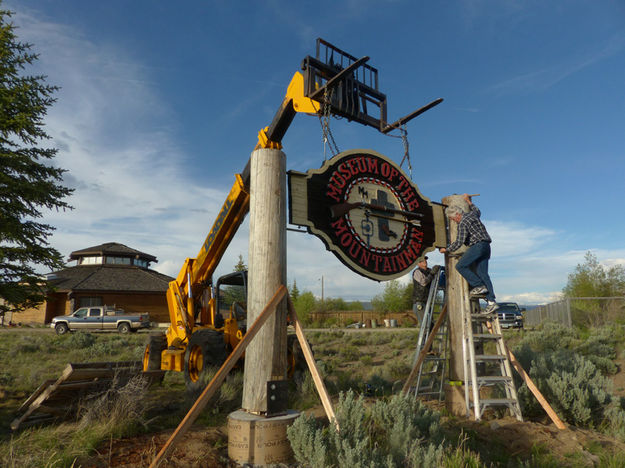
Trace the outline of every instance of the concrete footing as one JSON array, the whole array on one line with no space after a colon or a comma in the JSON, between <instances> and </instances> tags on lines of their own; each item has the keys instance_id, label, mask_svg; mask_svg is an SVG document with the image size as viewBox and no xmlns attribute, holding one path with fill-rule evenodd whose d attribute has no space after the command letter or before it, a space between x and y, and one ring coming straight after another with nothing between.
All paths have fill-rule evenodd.
<instances>
[{"instance_id":1,"label":"concrete footing","mask_svg":"<svg viewBox=\"0 0 625 468\"><path fill-rule=\"evenodd\" d=\"M286 430L301 413L289 409L285 415L273 417L264 417L248 413L239 409L228 416L228 455L230 459L242 465L247 464L260 467L281 463L293 463L293 452L286 435Z\"/></svg>"}]
</instances>

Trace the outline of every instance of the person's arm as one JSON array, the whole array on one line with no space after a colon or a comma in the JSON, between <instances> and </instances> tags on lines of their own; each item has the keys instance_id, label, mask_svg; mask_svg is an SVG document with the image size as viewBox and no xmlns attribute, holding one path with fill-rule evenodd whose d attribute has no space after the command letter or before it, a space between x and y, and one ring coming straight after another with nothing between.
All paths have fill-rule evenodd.
<instances>
[{"instance_id":1,"label":"person's arm","mask_svg":"<svg viewBox=\"0 0 625 468\"><path fill-rule=\"evenodd\" d=\"M446 249L447 252L453 252L461 247L464 243L468 235L468 231L466 227L466 222L462 222L465 220L463 215L463 220L459 223L457 236L455 241L448 245Z\"/></svg>"},{"instance_id":2,"label":"person's arm","mask_svg":"<svg viewBox=\"0 0 625 468\"><path fill-rule=\"evenodd\" d=\"M418 283L423 286L425 286L428 284L427 277L421 270L417 268L413 274L413 279Z\"/></svg>"}]
</instances>

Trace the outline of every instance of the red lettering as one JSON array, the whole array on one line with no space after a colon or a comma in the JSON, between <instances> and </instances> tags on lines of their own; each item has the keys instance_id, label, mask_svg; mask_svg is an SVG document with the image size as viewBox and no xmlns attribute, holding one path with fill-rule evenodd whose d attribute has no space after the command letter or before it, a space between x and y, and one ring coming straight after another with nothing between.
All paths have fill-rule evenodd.
<instances>
[{"instance_id":1,"label":"red lettering","mask_svg":"<svg viewBox=\"0 0 625 468\"><path fill-rule=\"evenodd\" d=\"M332 227L336 229L335 233L338 238L342 233L347 232L347 227L343 218L341 218L336 221L332 223L331 224Z\"/></svg>"},{"instance_id":2,"label":"red lettering","mask_svg":"<svg viewBox=\"0 0 625 468\"><path fill-rule=\"evenodd\" d=\"M417 200L416 198L410 201L409 201L407 205L408 211L416 211L416 209L420 206L419 203L418 198Z\"/></svg>"},{"instance_id":3,"label":"red lettering","mask_svg":"<svg viewBox=\"0 0 625 468\"><path fill-rule=\"evenodd\" d=\"M417 258L417 255L413 252L411 248L411 244L410 243L403 251L406 258L408 264L412 264Z\"/></svg>"},{"instance_id":4,"label":"red lettering","mask_svg":"<svg viewBox=\"0 0 625 468\"><path fill-rule=\"evenodd\" d=\"M399 173L394 167L391 167L391 169L389 179L391 182L397 175L398 177Z\"/></svg>"},{"instance_id":5,"label":"red lettering","mask_svg":"<svg viewBox=\"0 0 625 468\"><path fill-rule=\"evenodd\" d=\"M384 177L388 179L390 174L390 170L391 170L390 166L388 163L384 162L381 166L381 172L383 176Z\"/></svg>"},{"instance_id":6,"label":"red lettering","mask_svg":"<svg viewBox=\"0 0 625 468\"><path fill-rule=\"evenodd\" d=\"M407 268L407 264L406 263L402 257L401 253L395 257L398 269L399 269L403 270Z\"/></svg>"},{"instance_id":7,"label":"red lettering","mask_svg":"<svg viewBox=\"0 0 625 468\"><path fill-rule=\"evenodd\" d=\"M357 242L354 238L349 248L349 253L353 259L356 259L359 253L362 248L359 242ZM354 252L354 247L358 248Z\"/></svg>"},{"instance_id":8,"label":"red lettering","mask_svg":"<svg viewBox=\"0 0 625 468\"><path fill-rule=\"evenodd\" d=\"M338 168L342 175L343 173L347 179L348 181L351 176L350 170L349 167L345 167L349 164L349 160L348 162L340 164Z\"/></svg>"},{"instance_id":9,"label":"red lettering","mask_svg":"<svg viewBox=\"0 0 625 468\"><path fill-rule=\"evenodd\" d=\"M353 239L353 236L348 232L347 232L343 234L340 239L341 245L344 247L346 247L350 245Z\"/></svg>"},{"instance_id":10,"label":"red lettering","mask_svg":"<svg viewBox=\"0 0 625 468\"><path fill-rule=\"evenodd\" d=\"M389 258L384 258L383 267L383 272L393 272L393 270L391 267L390 261Z\"/></svg>"},{"instance_id":11,"label":"red lettering","mask_svg":"<svg viewBox=\"0 0 625 468\"><path fill-rule=\"evenodd\" d=\"M404 176L400 177L400 180L397 187L398 190L402 190L404 187L408 187L410 186L408 182Z\"/></svg>"},{"instance_id":12,"label":"red lettering","mask_svg":"<svg viewBox=\"0 0 625 468\"><path fill-rule=\"evenodd\" d=\"M352 177L353 176L355 176L358 174L358 170L355 164L355 161L351 160L350 160L346 162L351 172Z\"/></svg>"},{"instance_id":13,"label":"red lettering","mask_svg":"<svg viewBox=\"0 0 625 468\"><path fill-rule=\"evenodd\" d=\"M374 158L368 157L367 160L368 172L372 173L373 174L378 174L378 160Z\"/></svg>"},{"instance_id":14,"label":"red lettering","mask_svg":"<svg viewBox=\"0 0 625 468\"><path fill-rule=\"evenodd\" d=\"M376 255L372 255L373 259L375 263L374 266L374 270L375 272L379 272L379 266L380 262L382 259L380 256Z\"/></svg>"},{"instance_id":15,"label":"red lettering","mask_svg":"<svg viewBox=\"0 0 625 468\"><path fill-rule=\"evenodd\" d=\"M342 201L340 195L340 189L335 186L331 184L329 185L328 186L328 190L325 195L333 199L337 202L341 202Z\"/></svg>"},{"instance_id":16,"label":"red lettering","mask_svg":"<svg viewBox=\"0 0 625 468\"><path fill-rule=\"evenodd\" d=\"M363 173L366 172L367 168L365 160L363 157L360 157L355 160L356 165L357 163L358 171Z\"/></svg>"},{"instance_id":17,"label":"red lettering","mask_svg":"<svg viewBox=\"0 0 625 468\"><path fill-rule=\"evenodd\" d=\"M362 249L359 261L362 266L367 267L370 261L371 257L371 252L367 251L366 249Z\"/></svg>"}]
</instances>

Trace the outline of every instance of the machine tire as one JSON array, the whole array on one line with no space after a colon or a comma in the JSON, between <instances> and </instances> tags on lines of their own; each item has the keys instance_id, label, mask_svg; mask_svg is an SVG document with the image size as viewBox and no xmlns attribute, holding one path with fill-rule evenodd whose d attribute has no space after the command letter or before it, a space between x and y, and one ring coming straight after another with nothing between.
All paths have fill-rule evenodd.
<instances>
[{"instance_id":1,"label":"machine tire","mask_svg":"<svg viewBox=\"0 0 625 468\"><path fill-rule=\"evenodd\" d=\"M131 332L131 328L129 324L125 322L121 322L123 323L118 324L117 329L120 334L127 334Z\"/></svg>"},{"instance_id":2,"label":"machine tire","mask_svg":"<svg viewBox=\"0 0 625 468\"><path fill-rule=\"evenodd\" d=\"M287 335L287 377L292 378L297 373L305 372L308 368L302 349L296 335Z\"/></svg>"},{"instance_id":3,"label":"machine tire","mask_svg":"<svg viewBox=\"0 0 625 468\"><path fill-rule=\"evenodd\" d=\"M221 366L228 356L223 334L214 330L209 329L197 330L192 334L185 352L184 367L185 383L188 391L195 393L203 390L209 381L208 377L212 368Z\"/></svg>"},{"instance_id":4,"label":"machine tire","mask_svg":"<svg viewBox=\"0 0 625 468\"><path fill-rule=\"evenodd\" d=\"M55 330L57 335L63 335L69 332L69 328L67 324L63 322L62 322L55 324Z\"/></svg>"},{"instance_id":5,"label":"machine tire","mask_svg":"<svg viewBox=\"0 0 625 468\"><path fill-rule=\"evenodd\" d=\"M167 340L166 335L160 333L150 335L145 349L143 361L143 367L144 371L157 370L161 370L161 357L162 351L166 349L167 345Z\"/></svg>"}]
</instances>

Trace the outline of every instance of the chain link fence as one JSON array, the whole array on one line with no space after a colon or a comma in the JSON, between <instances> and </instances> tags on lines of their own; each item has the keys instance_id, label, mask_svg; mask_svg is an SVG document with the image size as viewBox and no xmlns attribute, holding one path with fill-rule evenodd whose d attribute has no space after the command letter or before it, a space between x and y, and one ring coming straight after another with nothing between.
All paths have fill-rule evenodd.
<instances>
[{"instance_id":1,"label":"chain link fence","mask_svg":"<svg viewBox=\"0 0 625 468\"><path fill-rule=\"evenodd\" d=\"M525 326L535 327L546 321L556 322L568 327L577 326L600 326L610 323L618 322L625 323L625 297L574 297L539 306L533 309L525 311Z\"/></svg>"}]
</instances>

